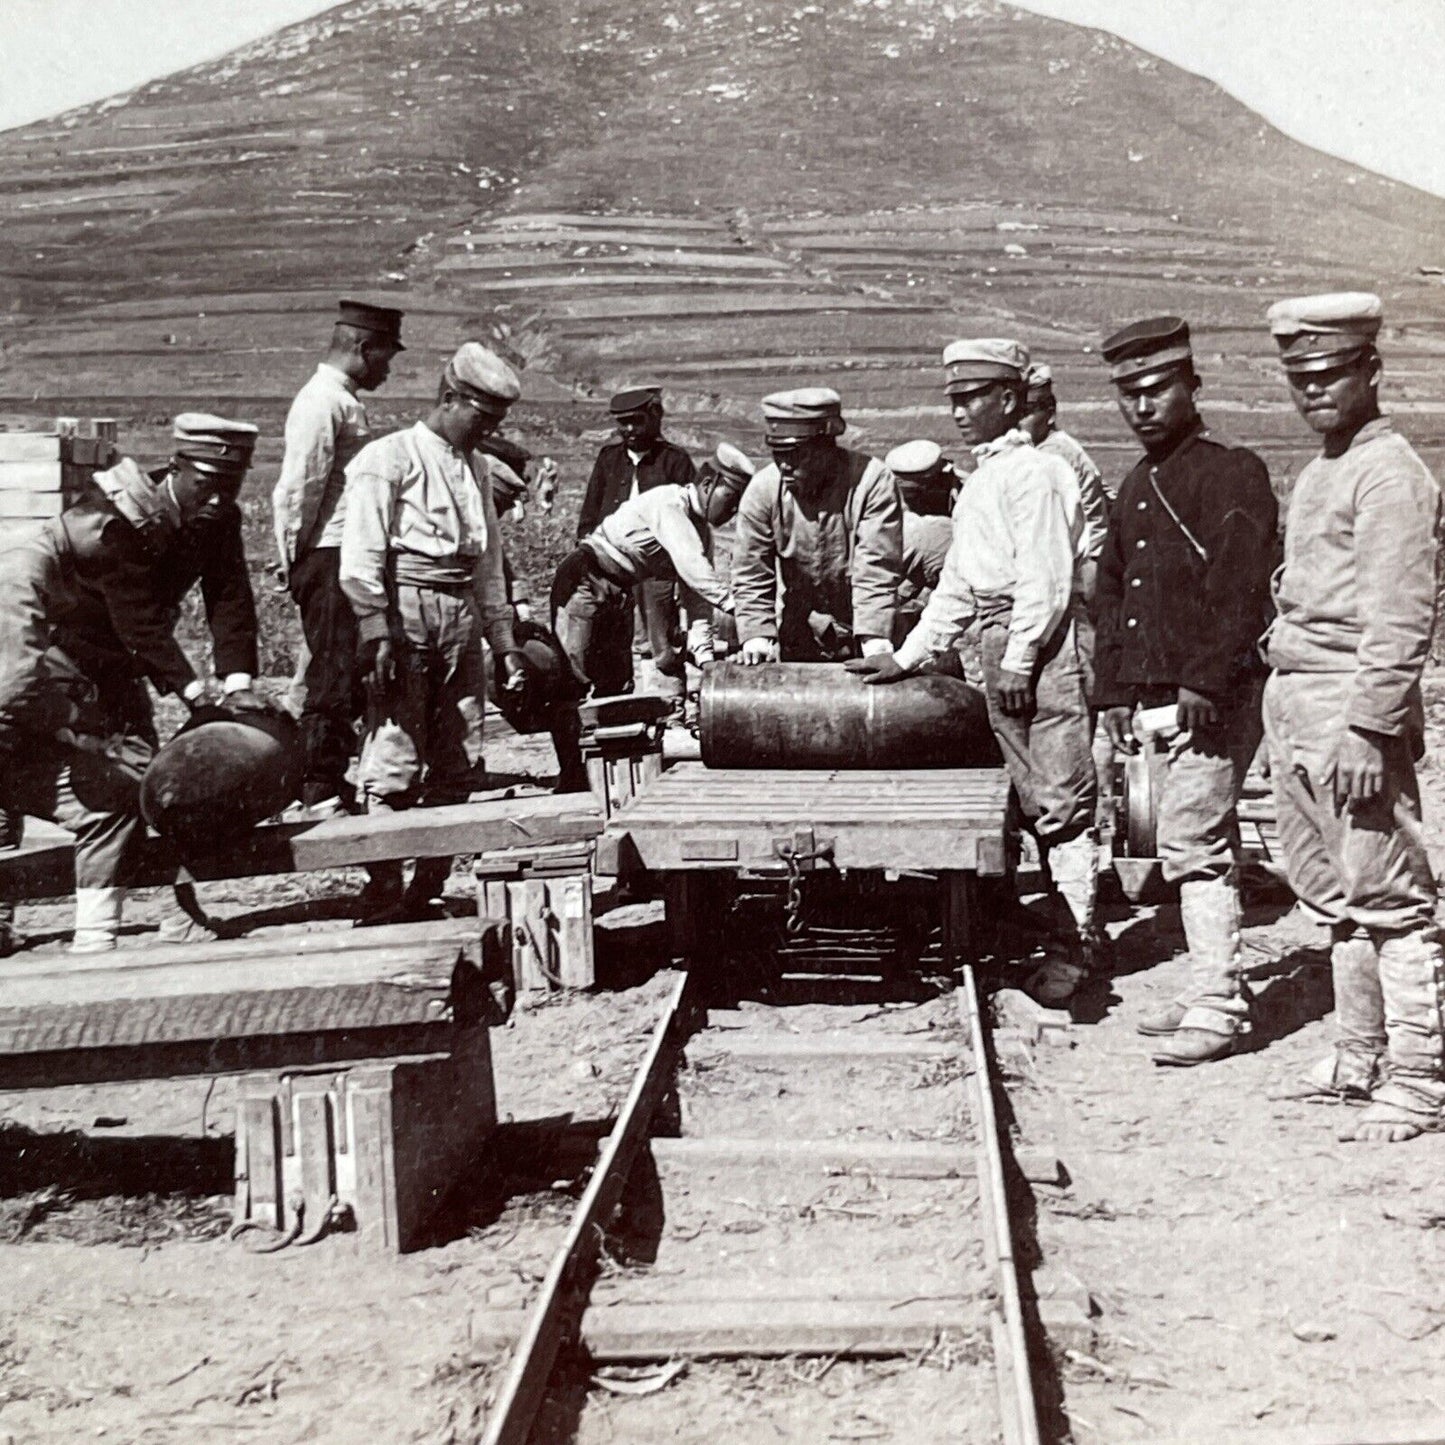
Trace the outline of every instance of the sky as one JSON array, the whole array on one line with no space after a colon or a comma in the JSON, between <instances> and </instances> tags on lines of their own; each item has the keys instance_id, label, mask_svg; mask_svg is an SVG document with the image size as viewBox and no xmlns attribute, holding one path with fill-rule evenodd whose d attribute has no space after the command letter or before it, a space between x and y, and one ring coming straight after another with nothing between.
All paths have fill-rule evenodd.
<instances>
[{"instance_id":1,"label":"sky","mask_svg":"<svg viewBox=\"0 0 1445 1445\"><path fill-rule=\"evenodd\" d=\"M1440 0L1014 0L1027 10L1108 30L1164 59L1213 80L1289 135L1371 169L1445 196L1445 4ZM128 89L174 70L204 61L268 32L332 7L332 0L0 0L0 130Z\"/></svg>"}]
</instances>

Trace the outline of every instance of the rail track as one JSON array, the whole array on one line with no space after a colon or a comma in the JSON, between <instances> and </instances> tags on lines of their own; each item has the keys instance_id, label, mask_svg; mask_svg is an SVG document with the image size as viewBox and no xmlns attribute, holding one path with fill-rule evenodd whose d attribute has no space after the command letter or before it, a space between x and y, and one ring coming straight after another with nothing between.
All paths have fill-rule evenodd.
<instances>
[{"instance_id":1,"label":"rail track","mask_svg":"<svg viewBox=\"0 0 1445 1445\"><path fill-rule=\"evenodd\" d=\"M673 1387L708 1392L708 1361L767 1360L811 1380L841 1361L832 1398L860 1378L871 1413L859 1418L909 1421L891 1438L992 1440L1033 1445L1039 1433L986 1029L972 969L954 981L897 970L897 929L810 929L748 967L695 965L680 972L563 1239L525 1316L487 1418L485 1445L568 1438L593 1397L573 1401L571 1418L536 1424L568 1367L572 1379L648 1374L654 1383L676 1381L686 1360L696 1377ZM640 1387L602 1396L615 1438L662 1438ZM898 1358L943 1368L901 1370L879 1383L878 1372Z\"/></svg>"}]
</instances>

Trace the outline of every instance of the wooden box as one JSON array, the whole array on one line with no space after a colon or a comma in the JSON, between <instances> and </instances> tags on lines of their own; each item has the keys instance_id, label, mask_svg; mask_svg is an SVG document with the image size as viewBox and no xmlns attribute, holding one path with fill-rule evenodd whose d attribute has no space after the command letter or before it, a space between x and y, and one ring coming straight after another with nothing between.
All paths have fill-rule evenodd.
<instances>
[{"instance_id":1,"label":"wooden box","mask_svg":"<svg viewBox=\"0 0 1445 1445\"><path fill-rule=\"evenodd\" d=\"M591 845L565 844L528 850L513 849L477 855L478 910L487 916L510 921L513 983L518 994L562 988L591 988L596 980L592 904Z\"/></svg>"},{"instance_id":2,"label":"wooden box","mask_svg":"<svg viewBox=\"0 0 1445 1445\"><path fill-rule=\"evenodd\" d=\"M496 1125L495 1092L488 1029L481 1025L459 1030L450 1052L313 1070L251 1075L241 1079L237 1102L235 1219L265 1234L275 1230L274 1244L291 1237L304 1243L336 1226L354 1230L364 1248L403 1253L427 1244L435 1216Z\"/></svg>"}]
</instances>

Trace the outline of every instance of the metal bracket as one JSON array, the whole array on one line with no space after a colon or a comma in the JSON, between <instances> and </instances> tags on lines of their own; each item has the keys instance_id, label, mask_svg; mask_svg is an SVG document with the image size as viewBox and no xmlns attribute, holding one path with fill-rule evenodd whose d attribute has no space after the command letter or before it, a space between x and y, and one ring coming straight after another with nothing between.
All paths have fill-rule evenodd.
<instances>
[{"instance_id":1,"label":"metal bracket","mask_svg":"<svg viewBox=\"0 0 1445 1445\"><path fill-rule=\"evenodd\" d=\"M813 872L823 868L834 868L834 840L830 838L816 838L813 828L796 828L790 838L776 838L772 840L773 856L783 863L789 873Z\"/></svg>"}]
</instances>

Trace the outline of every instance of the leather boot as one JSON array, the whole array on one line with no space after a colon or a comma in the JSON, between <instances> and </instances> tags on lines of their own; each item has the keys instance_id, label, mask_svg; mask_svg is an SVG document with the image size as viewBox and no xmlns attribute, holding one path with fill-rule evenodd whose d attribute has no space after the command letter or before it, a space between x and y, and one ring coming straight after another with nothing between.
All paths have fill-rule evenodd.
<instances>
[{"instance_id":1,"label":"leather boot","mask_svg":"<svg viewBox=\"0 0 1445 1445\"><path fill-rule=\"evenodd\" d=\"M1185 880L1180 886L1180 912L1190 959L1190 982L1187 995L1178 1001L1185 1007L1178 1026L1151 1056L1157 1065L1190 1066L1228 1056L1248 1029L1247 1006L1242 992L1241 911L1236 881L1232 873L1223 877Z\"/></svg>"},{"instance_id":2,"label":"leather boot","mask_svg":"<svg viewBox=\"0 0 1445 1445\"><path fill-rule=\"evenodd\" d=\"M92 954L115 950L126 890L120 887L76 888L75 897L75 923L73 939L70 950L71 954Z\"/></svg>"},{"instance_id":3,"label":"leather boot","mask_svg":"<svg viewBox=\"0 0 1445 1445\"><path fill-rule=\"evenodd\" d=\"M1379 961L1375 945L1368 936L1350 930L1335 938L1331 948L1331 966L1336 1017L1336 1042L1334 1051L1311 1067L1285 1096L1319 1103L1344 1103L1368 1100L1381 1077L1381 1066L1386 1047L1385 1016L1380 984Z\"/></svg>"}]
</instances>

